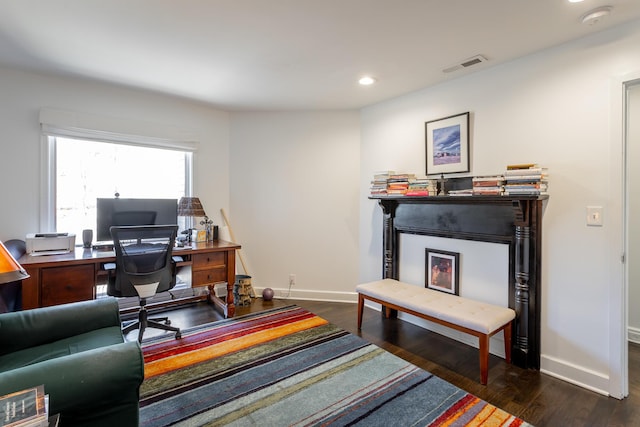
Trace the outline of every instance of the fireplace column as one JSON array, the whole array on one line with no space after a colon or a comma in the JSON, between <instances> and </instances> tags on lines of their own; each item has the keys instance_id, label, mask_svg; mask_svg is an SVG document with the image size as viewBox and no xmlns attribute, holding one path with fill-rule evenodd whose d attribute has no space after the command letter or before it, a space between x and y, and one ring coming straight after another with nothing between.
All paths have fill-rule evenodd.
<instances>
[{"instance_id":1,"label":"fireplace column","mask_svg":"<svg viewBox=\"0 0 640 427\"><path fill-rule=\"evenodd\" d=\"M394 222L395 212L398 205L397 202L379 200L379 204L382 208L383 216L383 278L399 279L397 256L397 236L395 231Z\"/></svg>"}]
</instances>

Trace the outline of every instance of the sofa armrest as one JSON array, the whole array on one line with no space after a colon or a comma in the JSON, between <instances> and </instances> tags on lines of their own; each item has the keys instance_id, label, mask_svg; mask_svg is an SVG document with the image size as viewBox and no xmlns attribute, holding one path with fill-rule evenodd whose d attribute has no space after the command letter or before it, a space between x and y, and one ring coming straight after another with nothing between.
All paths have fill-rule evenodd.
<instances>
[{"instance_id":1,"label":"sofa armrest","mask_svg":"<svg viewBox=\"0 0 640 427\"><path fill-rule=\"evenodd\" d=\"M139 388L144 378L144 363L141 349L137 341L133 341L99 348L58 358L0 373L0 395L6 394L43 384L45 393L49 395L50 413L81 412L85 413L95 407L102 407L111 402L116 406L123 402L137 402L139 395Z\"/></svg>"},{"instance_id":2,"label":"sofa armrest","mask_svg":"<svg viewBox=\"0 0 640 427\"><path fill-rule=\"evenodd\" d=\"M18 350L48 343L94 330L106 327L120 325L119 307L116 298L102 298L100 299L73 303L22 311L7 313L0 315L0 354L7 354Z\"/></svg>"}]
</instances>

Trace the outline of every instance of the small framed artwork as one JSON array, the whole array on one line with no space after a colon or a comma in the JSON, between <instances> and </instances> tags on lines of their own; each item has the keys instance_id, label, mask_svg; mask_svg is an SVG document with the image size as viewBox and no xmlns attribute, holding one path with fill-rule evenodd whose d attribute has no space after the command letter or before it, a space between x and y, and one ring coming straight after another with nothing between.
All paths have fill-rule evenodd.
<instances>
[{"instance_id":1,"label":"small framed artwork","mask_svg":"<svg viewBox=\"0 0 640 427\"><path fill-rule=\"evenodd\" d=\"M207 241L207 237L206 230L197 230L196 238L195 241L198 242L205 242Z\"/></svg>"},{"instance_id":2,"label":"small framed artwork","mask_svg":"<svg viewBox=\"0 0 640 427\"><path fill-rule=\"evenodd\" d=\"M426 255L425 287L428 288L456 295L459 295L459 253L439 250L426 248L425 251Z\"/></svg>"},{"instance_id":3,"label":"small framed artwork","mask_svg":"<svg viewBox=\"0 0 640 427\"><path fill-rule=\"evenodd\" d=\"M426 175L470 172L469 145L469 112L464 113L427 122L425 124L426 158Z\"/></svg>"}]
</instances>

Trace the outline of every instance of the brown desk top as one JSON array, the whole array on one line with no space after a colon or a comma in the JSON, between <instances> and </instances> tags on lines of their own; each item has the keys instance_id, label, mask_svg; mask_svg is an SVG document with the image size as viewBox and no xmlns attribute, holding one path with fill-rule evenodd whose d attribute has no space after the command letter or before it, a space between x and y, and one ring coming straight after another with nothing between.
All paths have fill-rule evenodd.
<instances>
[{"instance_id":1,"label":"brown desk top","mask_svg":"<svg viewBox=\"0 0 640 427\"><path fill-rule=\"evenodd\" d=\"M19 258L18 262L24 266L34 265L43 266L46 264L58 264L62 263L69 264L78 264L93 263L97 261L104 262L111 262L115 260L115 254L113 250L102 250L79 247L76 247L74 252L56 255L33 255L27 254ZM206 242L192 243L191 246L179 247L175 247L173 251L174 255L178 255L183 254L187 255L202 252L237 250L242 247L237 244L221 240Z\"/></svg>"}]
</instances>

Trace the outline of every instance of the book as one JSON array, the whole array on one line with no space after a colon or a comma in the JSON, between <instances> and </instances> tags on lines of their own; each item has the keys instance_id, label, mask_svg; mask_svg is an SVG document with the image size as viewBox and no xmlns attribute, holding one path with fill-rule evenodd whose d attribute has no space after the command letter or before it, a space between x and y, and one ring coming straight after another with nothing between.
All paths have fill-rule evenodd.
<instances>
[{"instance_id":1,"label":"book","mask_svg":"<svg viewBox=\"0 0 640 427\"><path fill-rule=\"evenodd\" d=\"M504 191L502 186L497 186L499 187L474 187L473 190L473 195L501 195Z\"/></svg>"},{"instance_id":2,"label":"book","mask_svg":"<svg viewBox=\"0 0 640 427\"><path fill-rule=\"evenodd\" d=\"M507 176L505 179L506 183L515 182L536 182L545 181L547 177L542 175L521 175L519 176Z\"/></svg>"},{"instance_id":3,"label":"book","mask_svg":"<svg viewBox=\"0 0 640 427\"><path fill-rule=\"evenodd\" d=\"M0 397L0 425L3 427L44 427L48 426L47 408L45 403L44 384L36 387L23 390L6 395Z\"/></svg>"},{"instance_id":4,"label":"book","mask_svg":"<svg viewBox=\"0 0 640 427\"><path fill-rule=\"evenodd\" d=\"M429 191L427 190L406 190L408 191L404 194L407 196L429 196Z\"/></svg>"},{"instance_id":5,"label":"book","mask_svg":"<svg viewBox=\"0 0 640 427\"><path fill-rule=\"evenodd\" d=\"M453 196L469 196L473 195L473 190L471 189L461 189L459 190L451 190L447 192L448 195Z\"/></svg>"},{"instance_id":6,"label":"book","mask_svg":"<svg viewBox=\"0 0 640 427\"><path fill-rule=\"evenodd\" d=\"M529 169L537 167L539 165L536 163L524 163L522 164L515 164L507 165L507 170L512 170Z\"/></svg>"}]
</instances>

